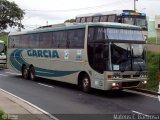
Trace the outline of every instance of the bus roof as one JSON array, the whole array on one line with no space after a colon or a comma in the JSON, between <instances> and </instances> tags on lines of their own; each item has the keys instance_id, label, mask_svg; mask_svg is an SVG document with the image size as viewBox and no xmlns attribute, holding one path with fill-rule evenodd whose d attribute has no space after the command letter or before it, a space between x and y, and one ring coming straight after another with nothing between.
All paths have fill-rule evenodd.
<instances>
[{"instance_id":1,"label":"bus roof","mask_svg":"<svg viewBox=\"0 0 160 120\"><path fill-rule=\"evenodd\" d=\"M96 23L90 22L92 23L78 23L66 24L64 23L62 27L62 25L59 27L56 26L58 25L53 25L52 27L48 28L49 27L41 29L36 29L31 31L17 32L13 32L8 35L13 35L28 34L36 33L47 32L58 31L65 30L76 29L85 28L87 26L93 27L94 26L100 26L114 28L122 28L127 29L127 28L131 29L135 29L140 30L141 28L137 26L126 24L117 23L111 22L94 22Z\"/></svg>"},{"instance_id":2,"label":"bus roof","mask_svg":"<svg viewBox=\"0 0 160 120\"><path fill-rule=\"evenodd\" d=\"M119 14L123 12L123 10L115 10L111 11L108 11L95 13L81 14L76 16L76 18L80 17L84 17L97 16L105 15L112 14Z\"/></svg>"},{"instance_id":3,"label":"bus roof","mask_svg":"<svg viewBox=\"0 0 160 120\"><path fill-rule=\"evenodd\" d=\"M114 10L112 11L108 11L95 13L81 14L76 16L76 18L83 17L97 16L110 15L115 15L113 14L119 15L125 12L128 13L140 13L133 10ZM143 12L143 14L144 14L144 13Z\"/></svg>"}]
</instances>

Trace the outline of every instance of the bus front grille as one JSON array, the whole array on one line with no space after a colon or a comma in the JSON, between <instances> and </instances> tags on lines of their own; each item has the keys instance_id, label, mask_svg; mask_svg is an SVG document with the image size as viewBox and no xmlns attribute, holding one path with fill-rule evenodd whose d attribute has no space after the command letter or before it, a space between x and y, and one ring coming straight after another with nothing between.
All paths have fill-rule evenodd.
<instances>
[{"instance_id":1,"label":"bus front grille","mask_svg":"<svg viewBox=\"0 0 160 120\"><path fill-rule=\"evenodd\" d=\"M122 87L134 87L139 86L137 85L141 82L137 81L133 81L135 82L122 82Z\"/></svg>"}]
</instances>

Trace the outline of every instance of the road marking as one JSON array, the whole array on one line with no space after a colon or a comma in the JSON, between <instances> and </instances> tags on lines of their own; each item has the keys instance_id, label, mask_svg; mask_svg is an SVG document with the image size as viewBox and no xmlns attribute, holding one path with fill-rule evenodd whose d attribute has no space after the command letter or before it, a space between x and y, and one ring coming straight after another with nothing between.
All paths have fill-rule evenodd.
<instances>
[{"instance_id":1,"label":"road marking","mask_svg":"<svg viewBox=\"0 0 160 120\"><path fill-rule=\"evenodd\" d=\"M0 76L4 76L5 77L9 75L0 74Z\"/></svg>"},{"instance_id":2,"label":"road marking","mask_svg":"<svg viewBox=\"0 0 160 120\"><path fill-rule=\"evenodd\" d=\"M129 90L126 89L122 91L133 93L145 96L154 98L158 99L158 96L154 95L152 95L145 93L135 91L131 90Z\"/></svg>"},{"instance_id":3,"label":"road marking","mask_svg":"<svg viewBox=\"0 0 160 120\"><path fill-rule=\"evenodd\" d=\"M137 111L132 110L133 113L139 114L144 116L149 117L149 115L144 114Z\"/></svg>"},{"instance_id":4,"label":"road marking","mask_svg":"<svg viewBox=\"0 0 160 120\"><path fill-rule=\"evenodd\" d=\"M42 83L38 83L39 85L47 87L54 88L53 86L47 85Z\"/></svg>"},{"instance_id":5,"label":"road marking","mask_svg":"<svg viewBox=\"0 0 160 120\"><path fill-rule=\"evenodd\" d=\"M38 110L44 114L55 120L59 120L59 119L49 113L35 105L17 96L7 91L0 88L0 90L7 94L8 94L20 100L25 103Z\"/></svg>"},{"instance_id":6,"label":"road marking","mask_svg":"<svg viewBox=\"0 0 160 120\"><path fill-rule=\"evenodd\" d=\"M16 73L10 72L4 72L6 73L16 75L22 75L20 73Z\"/></svg>"}]
</instances>

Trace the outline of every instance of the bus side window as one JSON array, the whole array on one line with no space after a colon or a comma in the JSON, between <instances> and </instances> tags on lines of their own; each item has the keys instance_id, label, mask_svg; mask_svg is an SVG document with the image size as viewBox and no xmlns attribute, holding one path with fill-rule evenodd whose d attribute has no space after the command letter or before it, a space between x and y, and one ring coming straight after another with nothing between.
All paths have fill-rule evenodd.
<instances>
[{"instance_id":1,"label":"bus side window","mask_svg":"<svg viewBox=\"0 0 160 120\"><path fill-rule=\"evenodd\" d=\"M93 42L94 38L94 28L92 27L93 28L89 28L88 33L88 38L87 36L88 42Z\"/></svg>"},{"instance_id":2,"label":"bus side window","mask_svg":"<svg viewBox=\"0 0 160 120\"><path fill-rule=\"evenodd\" d=\"M81 19L81 23L85 23L86 22L86 18L84 17L82 18Z\"/></svg>"},{"instance_id":3,"label":"bus side window","mask_svg":"<svg viewBox=\"0 0 160 120\"><path fill-rule=\"evenodd\" d=\"M58 48L67 48L67 35L66 31L57 31L59 32L54 32L54 35L53 35L55 39L54 38L54 42L53 42L55 47ZM53 37L52 38L53 40Z\"/></svg>"},{"instance_id":4,"label":"bus side window","mask_svg":"<svg viewBox=\"0 0 160 120\"><path fill-rule=\"evenodd\" d=\"M117 19L116 19L118 23L122 23L122 18L121 17L117 17Z\"/></svg>"},{"instance_id":5,"label":"bus side window","mask_svg":"<svg viewBox=\"0 0 160 120\"><path fill-rule=\"evenodd\" d=\"M76 22L79 23L80 23L81 18L76 18Z\"/></svg>"},{"instance_id":6,"label":"bus side window","mask_svg":"<svg viewBox=\"0 0 160 120\"><path fill-rule=\"evenodd\" d=\"M29 37L29 47L32 48L39 48L39 34L30 34Z\"/></svg>"},{"instance_id":7,"label":"bus side window","mask_svg":"<svg viewBox=\"0 0 160 120\"><path fill-rule=\"evenodd\" d=\"M20 46L22 48L29 48L29 35L21 35ZM16 47L17 47L17 46L16 45Z\"/></svg>"},{"instance_id":8,"label":"bus side window","mask_svg":"<svg viewBox=\"0 0 160 120\"><path fill-rule=\"evenodd\" d=\"M87 22L92 22L92 17L87 17Z\"/></svg>"},{"instance_id":9,"label":"bus side window","mask_svg":"<svg viewBox=\"0 0 160 120\"><path fill-rule=\"evenodd\" d=\"M52 44L52 32L49 32L45 33L40 33L40 37L39 42L40 48L51 48Z\"/></svg>"},{"instance_id":10,"label":"bus side window","mask_svg":"<svg viewBox=\"0 0 160 120\"><path fill-rule=\"evenodd\" d=\"M84 42L85 30L83 29L79 29L77 30L69 30L67 33L67 40L69 48L84 48Z\"/></svg>"},{"instance_id":11,"label":"bus side window","mask_svg":"<svg viewBox=\"0 0 160 120\"><path fill-rule=\"evenodd\" d=\"M20 48L21 46L20 36L14 36L13 43L13 48L16 47L16 48Z\"/></svg>"},{"instance_id":12,"label":"bus side window","mask_svg":"<svg viewBox=\"0 0 160 120\"><path fill-rule=\"evenodd\" d=\"M100 22L107 22L107 16L101 16L100 18Z\"/></svg>"},{"instance_id":13,"label":"bus side window","mask_svg":"<svg viewBox=\"0 0 160 120\"><path fill-rule=\"evenodd\" d=\"M93 22L99 22L99 18L101 17L97 16L95 17L93 17Z\"/></svg>"},{"instance_id":14,"label":"bus side window","mask_svg":"<svg viewBox=\"0 0 160 120\"><path fill-rule=\"evenodd\" d=\"M108 18L108 22L115 22L115 20L116 16L114 15L109 15Z\"/></svg>"}]
</instances>

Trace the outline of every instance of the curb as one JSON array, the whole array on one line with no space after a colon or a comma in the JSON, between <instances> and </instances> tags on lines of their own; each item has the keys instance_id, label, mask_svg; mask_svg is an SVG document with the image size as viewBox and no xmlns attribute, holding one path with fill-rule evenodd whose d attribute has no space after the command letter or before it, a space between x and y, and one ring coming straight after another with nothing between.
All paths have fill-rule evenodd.
<instances>
[{"instance_id":1,"label":"curb","mask_svg":"<svg viewBox=\"0 0 160 120\"><path fill-rule=\"evenodd\" d=\"M145 89L137 88L132 88L131 90L135 91L149 94L154 95L160 95L160 93L153 91Z\"/></svg>"}]
</instances>

